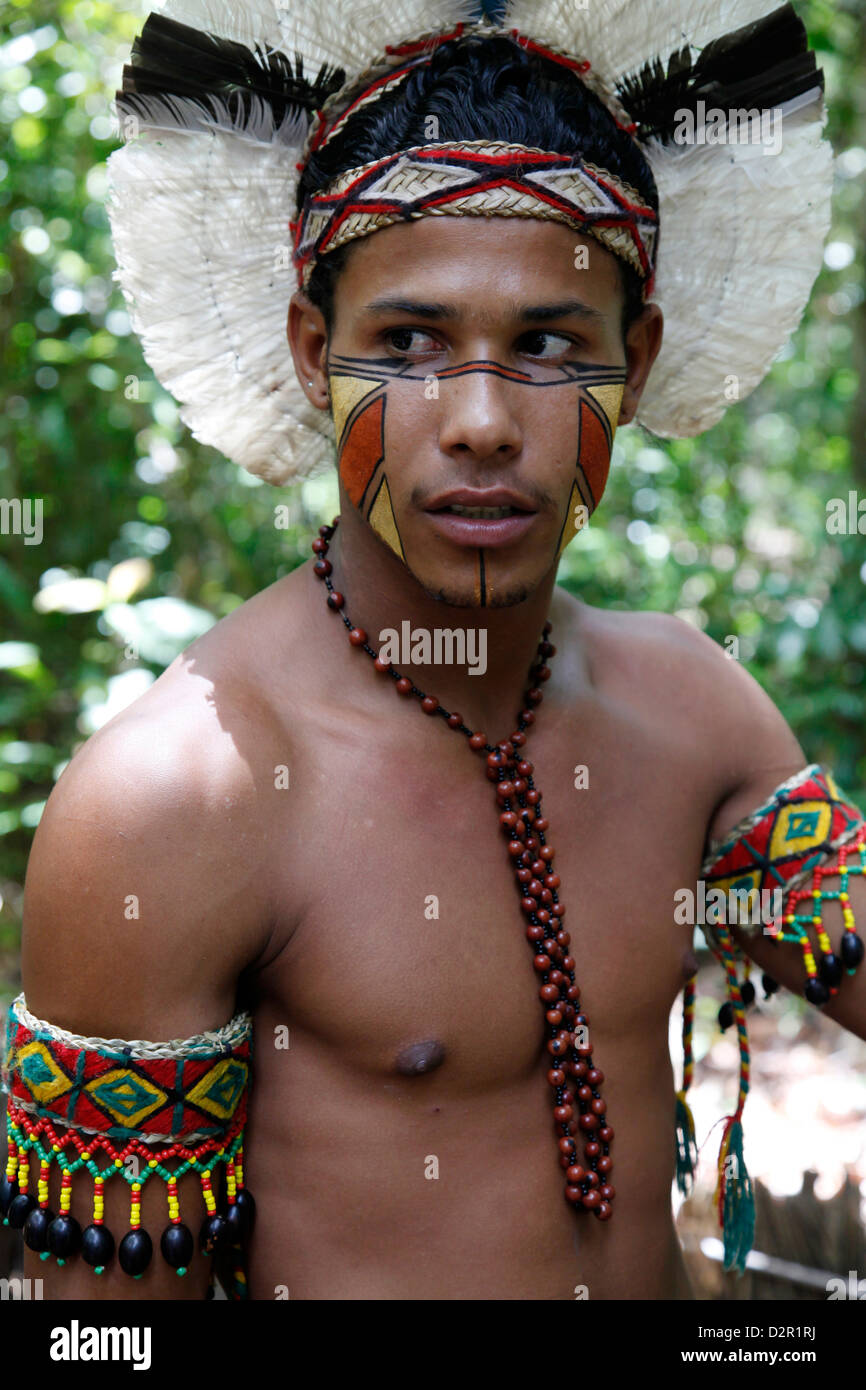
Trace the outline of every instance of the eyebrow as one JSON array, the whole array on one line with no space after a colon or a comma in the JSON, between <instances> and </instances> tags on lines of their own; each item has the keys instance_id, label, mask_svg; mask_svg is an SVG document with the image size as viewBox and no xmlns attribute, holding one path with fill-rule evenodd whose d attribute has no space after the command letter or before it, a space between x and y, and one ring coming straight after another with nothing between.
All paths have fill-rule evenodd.
<instances>
[{"instance_id":1,"label":"eyebrow","mask_svg":"<svg viewBox=\"0 0 866 1390\"><path fill-rule=\"evenodd\" d=\"M373 301L364 308L367 313L382 316L394 313L403 313L422 319L454 320L460 317L460 310L453 304L417 301L395 297L383 297ZM605 315L599 310L575 298L538 305L513 305L514 316L521 322L542 322L568 317L578 317L586 320L597 321L604 319Z\"/></svg>"}]
</instances>

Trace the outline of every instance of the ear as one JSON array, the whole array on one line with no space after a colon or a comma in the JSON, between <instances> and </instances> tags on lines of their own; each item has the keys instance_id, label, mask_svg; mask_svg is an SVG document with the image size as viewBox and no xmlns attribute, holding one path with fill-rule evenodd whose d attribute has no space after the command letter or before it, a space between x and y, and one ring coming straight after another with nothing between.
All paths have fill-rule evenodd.
<instances>
[{"instance_id":1,"label":"ear","mask_svg":"<svg viewBox=\"0 0 866 1390\"><path fill-rule=\"evenodd\" d=\"M287 325L287 336L299 382L309 401L319 409L325 410L329 408L327 364L327 348L328 338L324 316L303 291L297 291L290 301Z\"/></svg>"},{"instance_id":2,"label":"ear","mask_svg":"<svg viewBox=\"0 0 866 1390\"><path fill-rule=\"evenodd\" d=\"M651 368L661 347L663 335L663 314L657 303L649 303L628 328L625 340L627 375L618 424L623 425L630 423L634 417Z\"/></svg>"}]
</instances>

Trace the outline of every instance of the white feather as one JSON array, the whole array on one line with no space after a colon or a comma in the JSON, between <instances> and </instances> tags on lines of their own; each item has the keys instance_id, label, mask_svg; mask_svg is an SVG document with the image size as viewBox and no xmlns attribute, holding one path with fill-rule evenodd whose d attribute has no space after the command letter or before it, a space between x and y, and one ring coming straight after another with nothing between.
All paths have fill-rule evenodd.
<instances>
[{"instance_id":1,"label":"white feather","mask_svg":"<svg viewBox=\"0 0 866 1390\"><path fill-rule=\"evenodd\" d=\"M250 46L261 43L278 48L290 55L301 52L310 68L317 69L322 62L339 66L350 72L359 72L385 53L386 46L418 38L421 34L448 31L458 22L471 20L475 9L472 0L391 0L387 5L366 0L321 0L313 5L307 0L297 0L290 6L271 0L246 0L232 5L225 0L166 0L163 13L183 23Z\"/></svg>"},{"instance_id":2,"label":"white feather","mask_svg":"<svg viewBox=\"0 0 866 1390\"><path fill-rule=\"evenodd\" d=\"M588 0L582 4L577 0L508 0L504 23L536 38L544 40L589 61L597 77L610 86L625 75L636 72L652 57L666 58L687 43L698 50L708 42L778 8L781 0Z\"/></svg>"}]
</instances>

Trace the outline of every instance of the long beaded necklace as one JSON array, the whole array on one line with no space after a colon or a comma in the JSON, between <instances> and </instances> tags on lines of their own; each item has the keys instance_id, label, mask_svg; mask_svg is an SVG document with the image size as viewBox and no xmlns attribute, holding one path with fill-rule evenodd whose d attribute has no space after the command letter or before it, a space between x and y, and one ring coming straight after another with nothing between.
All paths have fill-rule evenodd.
<instances>
[{"instance_id":1,"label":"long beaded necklace","mask_svg":"<svg viewBox=\"0 0 866 1390\"><path fill-rule=\"evenodd\" d=\"M416 696L425 715L442 717L448 727L466 736L473 752L486 755L486 776L495 785L500 825L504 833L523 912L527 919L526 936L533 953L533 966L541 981L539 992L548 1032L546 1046L552 1062L546 1077L554 1093L554 1125L566 1181L565 1199L575 1207L589 1210L602 1221L610 1219L615 1191L609 1180L613 1165L609 1150L614 1133L606 1118L606 1104L599 1091L605 1075L593 1062L587 1016L577 1008L581 992L575 982L575 959L569 954L570 936L561 924L566 910L559 900L560 877L551 868L555 853L544 837L549 823L542 815L541 794L533 782L533 766L521 753L543 697L540 687L551 675L546 663L556 652L548 638L553 626L547 621L529 675L530 682L514 733L496 746L487 742L486 735L465 725L459 713L447 711L434 695L428 695L376 653L363 629L356 627L345 612L345 598L331 583L332 564L326 556L340 517L321 527L311 547L316 557L313 568L327 588L327 607L341 617L351 645L366 652L378 673L391 677L400 696ZM578 1162L576 1136L583 1138L584 1162Z\"/></svg>"}]
</instances>

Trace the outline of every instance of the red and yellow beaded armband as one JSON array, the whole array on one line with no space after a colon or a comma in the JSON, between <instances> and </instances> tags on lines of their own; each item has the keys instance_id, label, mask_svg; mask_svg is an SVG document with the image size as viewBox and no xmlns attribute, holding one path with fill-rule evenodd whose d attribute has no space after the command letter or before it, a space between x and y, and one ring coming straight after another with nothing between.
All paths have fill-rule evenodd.
<instances>
[{"instance_id":1,"label":"red and yellow beaded armband","mask_svg":"<svg viewBox=\"0 0 866 1390\"><path fill-rule=\"evenodd\" d=\"M734 1113L726 1119L718 1163L717 1203L725 1240L725 1267L743 1270L754 1232L754 1206L751 1185L743 1157L741 1119L749 1087L750 1057L744 1010L755 1000L755 988L750 979L750 962L746 958L741 981L737 966L745 959L729 927L748 933L762 932L777 943L799 944L805 968L804 996L816 1007L827 1003L837 992L845 974L853 975L865 955L849 899L849 877L866 873L866 821L859 809L843 796L829 772L814 763L781 784L761 807L740 822L721 843L712 844L701 868L702 931L725 973L728 998L718 1011L720 1028L736 1025L740 1062L738 1103ZM691 1041L695 993L692 979L685 990L683 1011L684 1083L677 1097L677 1182L686 1195L690 1190L696 1158L694 1127L686 1099L693 1072ZM828 925L835 902L842 929L838 949L834 949ZM778 989L778 983L766 972L762 977L766 999Z\"/></svg>"},{"instance_id":2,"label":"red and yellow beaded armband","mask_svg":"<svg viewBox=\"0 0 866 1390\"><path fill-rule=\"evenodd\" d=\"M161 1257L182 1276L194 1252L194 1234L181 1218L177 1188L179 1179L192 1170L199 1175L204 1211L198 1241L207 1255L223 1252L232 1257L235 1297L245 1296L243 1249L252 1224L255 1203L243 1184L243 1139L251 1061L252 1026L250 1014L240 1014L222 1029L163 1044L79 1037L31 1015L21 994L9 1008L2 1082L7 1093L8 1164L0 1188L0 1212L6 1224L23 1230L24 1242L45 1260L54 1255L60 1264L77 1254L100 1274L116 1254L122 1271L139 1278L153 1259L153 1240L141 1224L141 1193L147 1181L157 1179L164 1183L169 1221L160 1238ZM104 1189L109 1181L127 1181L130 1198L129 1229L118 1244L104 1222ZM93 1182L92 1220L84 1229L71 1210L73 1173L85 1168ZM53 1164L61 1171L60 1211L49 1210L49 1175ZM221 1167L225 1174L225 1202L219 1211L211 1179ZM39 1161L36 1197L31 1193L31 1157Z\"/></svg>"}]
</instances>

